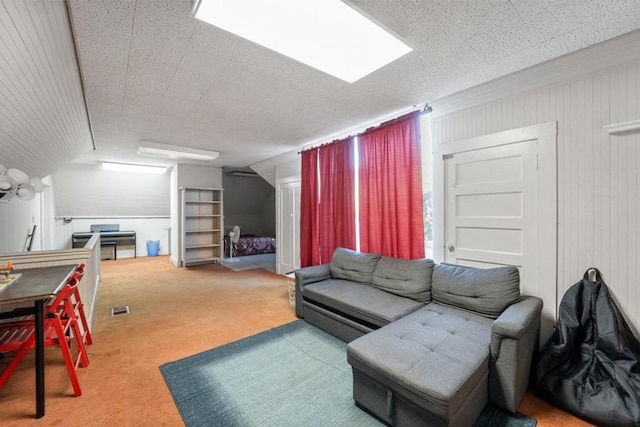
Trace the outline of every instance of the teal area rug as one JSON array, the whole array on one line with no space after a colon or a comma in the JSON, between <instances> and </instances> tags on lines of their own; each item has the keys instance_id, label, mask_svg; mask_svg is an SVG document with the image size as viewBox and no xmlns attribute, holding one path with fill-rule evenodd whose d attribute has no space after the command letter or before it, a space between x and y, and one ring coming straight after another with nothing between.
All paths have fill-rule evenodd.
<instances>
[{"instance_id":1,"label":"teal area rug","mask_svg":"<svg viewBox=\"0 0 640 427\"><path fill-rule=\"evenodd\" d=\"M204 426L246 427L263 426L383 426L377 419L355 406L352 396L352 378L351 369L346 360L346 343L300 320L236 342L163 365L160 369L184 421L187 427ZM487 406L478 421L478 427L534 427L536 420L520 414L513 416L491 406Z\"/></svg>"}]
</instances>

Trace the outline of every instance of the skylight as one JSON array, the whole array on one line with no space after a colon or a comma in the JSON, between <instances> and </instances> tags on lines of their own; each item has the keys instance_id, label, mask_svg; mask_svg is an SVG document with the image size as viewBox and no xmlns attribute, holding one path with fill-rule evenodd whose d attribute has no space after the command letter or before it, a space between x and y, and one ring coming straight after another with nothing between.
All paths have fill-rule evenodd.
<instances>
[{"instance_id":1,"label":"skylight","mask_svg":"<svg viewBox=\"0 0 640 427\"><path fill-rule=\"evenodd\" d=\"M193 13L196 18L287 56L350 83L354 82L382 67L411 51L410 47L340 0L196 0Z\"/></svg>"}]
</instances>

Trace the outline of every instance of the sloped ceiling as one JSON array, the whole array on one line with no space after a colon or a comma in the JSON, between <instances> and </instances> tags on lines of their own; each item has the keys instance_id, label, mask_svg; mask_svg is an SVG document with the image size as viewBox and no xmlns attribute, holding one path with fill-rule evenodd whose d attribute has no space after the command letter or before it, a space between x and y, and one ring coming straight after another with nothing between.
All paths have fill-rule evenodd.
<instances>
[{"instance_id":1,"label":"sloped ceiling","mask_svg":"<svg viewBox=\"0 0 640 427\"><path fill-rule=\"evenodd\" d=\"M37 147L39 156L67 160L71 155L56 148L73 151L78 162L94 163L100 160L154 164L168 164L160 160L135 154L138 141L149 141L222 151L222 155L212 166L246 166L296 149L301 145L407 107L437 99L640 28L640 11L635 0L516 0L352 0L346 2L383 25L414 47L413 52L351 85L190 17L192 0L68 0L97 150L90 151L88 130L70 132L51 147L49 128L13 134L10 145L2 138L0 160L7 147L16 150L23 142L31 148L20 157L24 158ZM60 49L71 50L71 41L57 35L64 34L65 16L56 14L58 21L44 26L33 18L35 9L60 9L61 1L31 1L18 8L16 0L0 0L11 19L0 18L0 40L15 40L8 28L12 27L35 45L9 48L0 43L0 55L32 56L34 70L54 59L43 46L61 43ZM54 122L75 129L81 122L62 115L67 109L51 105L51 99L68 99L76 89L62 85L59 93L32 97L41 101L13 120L1 119L0 136L12 129L14 121L29 123L33 116L46 123ZM34 82L61 72L50 68L49 72L34 76L24 75L21 81L1 80L0 92L13 94L11 100L1 100L3 111L22 110L20 96L29 93ZM48 170L60 162L50 162L33 168ZM74 74L71 65L67 65L65 79ZM69 142L82 139L82 144Z\"/></svg>"},{"instance_id":2,"label":"sloped ceiling","mask_svg":"<svg viewBox=\"0 0 640 427\"><path fill-rule=\"evenodd\" d=\"M61 1L27 1L1 0L0 5L0 164L10 168L18 168L33 176L43 177L57 170L94 147L83 96L81 81L74 48L73 39L65 3Z\"/></svg>"}]
</instances>

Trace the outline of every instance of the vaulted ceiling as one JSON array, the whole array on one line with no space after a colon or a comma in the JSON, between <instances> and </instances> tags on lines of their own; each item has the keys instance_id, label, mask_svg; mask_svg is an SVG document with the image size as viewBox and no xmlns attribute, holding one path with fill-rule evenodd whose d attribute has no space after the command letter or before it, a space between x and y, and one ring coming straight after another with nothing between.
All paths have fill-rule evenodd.
<instances>
[{"instance_id":1,"label":"vaulted ceiling","mask_svg":"<svg viewBox=\"0 0 640 427\"><path fill-rule=\"evenodd\" d=\"M418 104L431 101L640 28L640 11L635 0L476 0L349 0L345 1L395 33L413 47L414 51L351 85L191 17L192 0L68 0L71 19L87 104L97 147L92 151L85 119L83 132L60 132L60 141L49 139L54 145L68 144L72 152L56 155L62 160L90 163L102 160L155 164L164 162L136 155L138 141L149 141L222 151L221 157L210 164L217 166L246 166L292 150L304 144L364 122ZM6 15L0 22L0 87L4 99L8 92L13 98L0 100L1 111L15 111L21 95L28 92L33 79L74 79L72 66L54 58L49 49L68 50L73 40L64 37L64 2L34 2L28 7L15 0L0 0L0 16ZM0 160L18 158L6 148L36 142L45 157L57 152L47 144L48 126L28 132L15 128L13 120L2 118L0 124ZM40 107L34 102L26 112L49 122L70 121L69 127L83 127L81 118L55 116L55 102L44 98ZM24 67L12 66L18 57L32 64L34 71L44 64L60 64L38 74L20 75ZM58 84L59 92L47 97L71 98L65 86ZM21 34L34 42L21 48L16 41ZM56 165L30 165L29 169L48 171Z\"/></svg>"}]
</instances>

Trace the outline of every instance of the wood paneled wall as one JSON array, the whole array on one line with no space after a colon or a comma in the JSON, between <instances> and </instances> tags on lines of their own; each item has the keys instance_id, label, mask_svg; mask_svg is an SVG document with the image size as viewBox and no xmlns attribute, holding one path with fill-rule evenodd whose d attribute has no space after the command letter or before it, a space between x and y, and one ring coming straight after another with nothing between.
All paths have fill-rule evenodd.
<instances>
[{"instance_id":1,"label":"wood paneled wall","mask_svg":"<svg viewBox=\"0 0 640 427\"><path fill-rule=\"evenodd\" d=\"M640 328L640 246L640 186L638 182L640 161L640 131L610 136L602 127L606 125L640 119L640 60L556 85L544 87L479 105L432 119L433 144L445 144L458 140L550 121L558 121L558 302L569 287L580 279L587 268L594 266L599 269L637 335Z\"/></svg>"},{"instance_id":2,"label":"wood paneled wall","mask_svg":"<svg viewBox=\"0 0 640 427\"><path fill-rule=\"evenodd\" d=\"M43 177L59 169L80 155L95 148L89 122L66 4L64 0L32 1L0 0L0 163L9 168L19 168L33 176Z\"/></svg>"}]
</instances>

